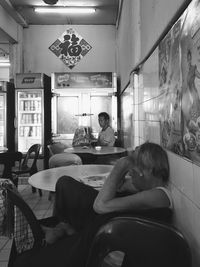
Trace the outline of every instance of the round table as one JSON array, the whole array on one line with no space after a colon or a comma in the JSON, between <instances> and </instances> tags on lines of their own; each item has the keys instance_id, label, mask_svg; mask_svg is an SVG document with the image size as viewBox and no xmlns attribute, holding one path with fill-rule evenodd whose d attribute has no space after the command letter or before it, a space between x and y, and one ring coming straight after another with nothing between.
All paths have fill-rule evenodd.
<instances>
[{"instance_id":1,"label":"round table","mask_svg":"<svg viewBox=\"0 0 200 267\"><path fill-rule=\"evenodd\" d=\"M54 191L55 191L55 186L58 179L62 176L67 175L65 176L70 176L75 179L79 181L83 178L85 177L103 175L108 176L111 171L113 167L113 165L94 165L91 164L87 165L74 165L61 167L53 168L45 170L40 171L30 176L28 181L32 186L43 190Z\"/></svg>"},{"instance_id":2,"label":"round table","mask_svg":"<svg viewBox=\"0 0 200 267\"><path fill-rule=\"evenodd\" d=\"M87 153L95 155L101 155L103 156L108 155L123 154L127 151L124 148L120 147L115 147L103 146L99 147L102 149L98 150L94 147L95 148L91 147L83 146L84 147L79 146L81 147L77 147L67 148L64 150L64 152L69 153L74 153L76 154Z\"/></svg>"},{"instance_id":3,"label":"round table","mask_svg":"<svg viewBox=\"0 0 200 267\"><path fill-rule=\"evenodd\" d=\"M68 153L72 153L76 154L80 157L81 157L83 164L111 164L113 165L112 161L117 159L125 155L126 151L124 148L118 147L114 147L104 146L100 147L100 150L98 150L94 147L81 146L77 147L74 147L65 149L64 152Z\"/></svg>"}]
</instances>

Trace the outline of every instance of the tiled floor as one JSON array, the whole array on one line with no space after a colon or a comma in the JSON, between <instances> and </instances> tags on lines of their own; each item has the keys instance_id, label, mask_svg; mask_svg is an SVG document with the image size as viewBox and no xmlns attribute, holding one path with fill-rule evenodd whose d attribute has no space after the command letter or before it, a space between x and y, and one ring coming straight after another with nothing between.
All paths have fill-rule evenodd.
<instances>
[{"instance_id":1,"label":"tiled floor","mask_svg":"<svg viewBox=\"0 0 200 267\"><path fill-rule=\"evenodd\" d=\"M38 191L37 192L33 194L31 188L31 186L27 184L26 179L23 178L22 184L21 185L19 181L18 189L20 193L21 193L24 199L29 205L34 212L37 218L39 219L51 216L52 214L53 204L53 200L50 201L48 200L49 192L45 191L42 191L43 195L44 196L40 197ZM11 244L11 240L10 240L6 237L4 237L0 236L0 267L7 267L7 263L8 261Z\"/></svg>"}]
</instances>

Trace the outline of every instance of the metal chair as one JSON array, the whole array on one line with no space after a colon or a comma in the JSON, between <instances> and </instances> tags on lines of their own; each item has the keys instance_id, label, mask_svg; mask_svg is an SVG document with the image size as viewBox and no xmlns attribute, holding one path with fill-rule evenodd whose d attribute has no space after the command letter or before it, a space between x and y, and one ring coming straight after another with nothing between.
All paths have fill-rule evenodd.
<instances>
[{"instance_id":1,"label":"metal chair","mask_svg":"<svg viewBox=\"0 0 200 267\"><path fill-rule=\"evenodd\" d=\"M15 261L21 257L28 257L37 250L46 245L44 238L45 237L44 233L42 229L42 225L51 227L55 226L58 222L55 217L49 217L44 219L38 220L29 206L23 199L19 193L14 185L8 180L6 182L5 178L0 184L1 195L4 196L4 207L1 209L5 210L2 224L4 227L0 227L0 229L2 228L4 233L7 233L8 236L12 236L13 240L8 265L8 267L12 267Z\"/></svg>"},{"instance_id":2,"label":"metal chair","mask_svg":"<svg viewBox=\"0 0 200 267\"><path fill-rule=\"evenodd\" d=\"M124 253L124 256L121 267L132 267L136 266L145 267L191 267L191 254L190 249L186 240L182 234L178 230L171 226L152 220L136 217L127 217L119 216L110 220L100 228L95 237L91 248L86 267L100 267L104 261L105 257L111 252L116 251L120 251Z\"/></svg>"},{"instance_id":3,"label":"metal chair","mask_svg":"<svg viewBox=\"0 0 200 267\"><path fill-rule=\"evenodd\" d=\"M29 174L30 176L37 172L38 172L37 165L37 161L39 156L40 148L41 150L41 145L39 144L34 144L28 149L27 153L24 158L21 165L20 169L16 170L12 170L12 173L18 176L21 175L25 174ZM32 192L35 193L36 191L36 190L33 186L32 188ZM42 192L40 188L39 191L39 195L42 196ZM31 161L32 159L32 163Z\"/></svg>"}]
</instances>

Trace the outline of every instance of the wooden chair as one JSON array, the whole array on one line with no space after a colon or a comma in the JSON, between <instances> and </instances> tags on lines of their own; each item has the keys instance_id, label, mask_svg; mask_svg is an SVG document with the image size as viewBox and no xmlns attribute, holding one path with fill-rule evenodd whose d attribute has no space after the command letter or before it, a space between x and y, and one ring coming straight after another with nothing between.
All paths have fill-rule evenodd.
<instances>
[{"instance_id":1,"label":"wooden chair","mask_svg":"<svg viewBox=\"0 0 200 267\"><path fill-rule=\"evenodd\" d=\"M20 175L27 174L32 175L38 171L37 166L37 161L39 156L40 148L41 150L41 145L39 144L33 144L28 150L22 162L20 169L14 170L13 169L12 173L18 176ZM32 188L32 192L35 193L36 191L36 190L33 186ZM39 195L42 196L42 192L40 188L39 191Z\"/></svg>"}]
</instances>

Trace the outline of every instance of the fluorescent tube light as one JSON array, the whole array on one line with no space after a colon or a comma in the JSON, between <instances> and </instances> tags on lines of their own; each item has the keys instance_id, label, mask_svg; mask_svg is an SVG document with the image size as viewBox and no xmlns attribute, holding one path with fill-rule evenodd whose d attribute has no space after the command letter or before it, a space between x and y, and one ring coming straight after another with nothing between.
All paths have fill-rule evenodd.
<instances>
[{"instance_id":1,"label":"fluorescent tube light","mask_svg":"<svg viewBox=\"0 0 200 267\"><path fill-rule=\"evenodd\" d=\"M72 14L83 14L94 13L96 11L95 8L75 7L50 7L52 8L46 7L38 7L34 9L36 11L34 12L43 13L48 13L65 14L65 13Z\"/></svg>"},{"instance_id":2,"label":"fluorescent tube light","mask_svg":"<svg viewBox=\"0 0 200 267\"><path fill-rule=\"evenodd\" d=\"M9 67L10 65L10 63L8 62L0 62L0 67Z\"/></svg>"}]
</instances>

